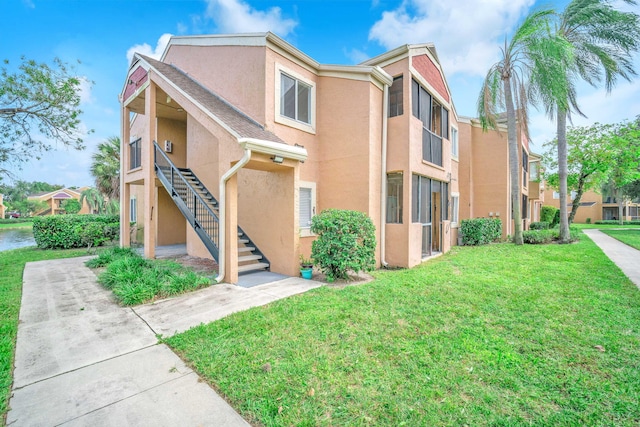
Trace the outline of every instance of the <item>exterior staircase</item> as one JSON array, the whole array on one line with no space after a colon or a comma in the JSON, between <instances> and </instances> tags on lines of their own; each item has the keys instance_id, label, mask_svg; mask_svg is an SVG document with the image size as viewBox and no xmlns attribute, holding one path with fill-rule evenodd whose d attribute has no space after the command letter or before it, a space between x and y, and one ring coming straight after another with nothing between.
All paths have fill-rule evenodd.
<instances>
[{"instance_id":1,"label":"exterior staircase","mask_svg":"<svg viewBox=\"0 0 640 427\"><path fill-rule=\"evenodd\" d=\"M217 262L219 258L219 203L190 168L177 168L158 145L154 141L155 155L155 173L180 210L213 257ZM240 273L263 270L269 270L270 266L269 261L244 231L239 226L237 230L238 242L238 269Z\"/></svg>"}]
</instances>

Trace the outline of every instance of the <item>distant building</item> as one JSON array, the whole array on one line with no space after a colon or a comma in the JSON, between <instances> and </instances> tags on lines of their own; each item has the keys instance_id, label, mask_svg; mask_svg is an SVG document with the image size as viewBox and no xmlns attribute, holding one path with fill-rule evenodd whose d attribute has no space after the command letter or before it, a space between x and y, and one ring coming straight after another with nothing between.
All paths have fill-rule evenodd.
<instances>
[{"instance_id":1,"label":"distant building","mask_svg":"<svg viewBox=\"0 0 640 427\"><path fill-rule=\"evenodd\" d=\"M62 207L62 203L66 200L73 199L80 200L82 191L90 187L83 187L78 189L73 189L65 188L49 192L44 192L28 196L28 200L39 201L45 202L47 204L47 208L34 213L34 216L57 215L66 213ZM82 214L88 214L92 213L86 201L84 199L81 210L77 213Z\"/></svg>"},{"instance_id":2,"label":"distant building","mask_svg":"<svg viewBox=\"0 0 640 427\"><path fill-rule=\"evenodd\" d=\"M619 209L618 200L611 195L605 193L601 194L591 190L584 193L580 199L580 203L573 222L580 223L594 222L600 220L615 220L619 219ZM623 220L627 221L640 219L640 204L638 200L634 201L625 200L622 205L623 207ZM555 189L545 189L545 205L560 207L559 194ZM567 212L571 212L573 201L577 194L573 191L568 194L568 201Z\"/></svg>"}]
</instances>

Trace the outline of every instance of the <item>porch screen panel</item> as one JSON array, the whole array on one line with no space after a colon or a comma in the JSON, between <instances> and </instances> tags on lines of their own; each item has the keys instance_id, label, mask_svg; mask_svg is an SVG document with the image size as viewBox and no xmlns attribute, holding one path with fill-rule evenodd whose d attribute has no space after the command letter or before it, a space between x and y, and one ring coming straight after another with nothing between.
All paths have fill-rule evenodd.
<instances>
[{"instance_id":1,"label":"porch screen panel","mask_svg":"<svg viewBox=\"0 0 640 427\"><path fill-rule=\"evenodd\" d=\"M443 162L442 158L443 158L442 148L443 144L442 141L442 137L437 136L432 134L431 139L431 148L432 152L431 157L431 162L440 166L442 166Z\"/></svg>"},{"instance_id":2,"label":"porch screen panel","mask_svg":"<svg viewBox=\"0 0 640 427\"><path fill-rule=\"evenodd\" d=\"M420 98L419 93L420 95L420 87L418 83L414 80L412 78L412 86L411 90L412 102L412 113L414 117L419 118L420 118L420 110L419 106Z\"/></svg>"},{"instance_id":3,"label":"porch screen panel","mask_svg":"<svg viewBox=\"0 0 640 427\"><path fill-rule=\"evenodd\" d=\"M412 177L412 201L411 205L412 217L412 222L416 223L420 221L420 181L419 176L414 174Z\"/></svg>"},{"instance_id":4,"label":"porch screen panel","mask_svg":"<svg viewBox=\"0 0 640 427\"><path fill-rule=\"evenodd\" d=\"M430 94L426 90L420 86L420 100L419 104L420 112L420 118L424 126L427 130L431 128L431 102L432 98Z\"/></svg>"},{"instance_id":5,"label":"porch screen panel","mask_svg":"<svg viewBox=\"0 0 640 427\"><path fill-rule=\"evenodd\" d=\"M442 136L447 139L449 139L449 115L448 110L443 107L442 108Z\"/></svg>"},{"instance_id":6,"label":"porch screen panel","mask_svg":"<svg viewBox=\"0 0 640 427\"><path fill-rule=\"evenodd\" d=\"M423 128L422 142L422 146L423 160L430 162L432 162L432 155L431 142L432 136L430 132L425 128Z\"/></svg>"},{"instance_id":7,"label":"porch screen panel","mask_svg":"<svg viewBox=\"0 0 640 427\"><path fill-rule=\"evenodd\" d=\"M441 216L442 220L448 220L449 218L449 187L448 183L442 182L441 185L442 188L441 193Z\"/></svg>"},{"instance_id":8,"label":"porch screen panel","mask_svg":"<svg viewBox=\"0 0 640 427\"><path fill-rule=\"evenodd\" d=\"M427 178L421 177L420 178L420 222L424 224L431 223L431 180Z\"/></svg>"},{"instance_id":9,"label":"porch screen panel","mask_svg":"<svg viewBox=\"0 0 640 427\"><path fill-rule=\"evenodd\" d=\"M403 76L401 75L394 78L393 82L389 90L389 117L393 117L398 116L403 114Z\"/></svg>"},{"instance_id":10,"label":"porch screen panel","mask_svg":"<svg viewBox=\"0 0 640 427\"><path fill-rule=\"evenodd\" d=\"M403 207L403 173L392 173L387 175L387 208L386 223L402 223Z\"/></svg>"}]
</instances>

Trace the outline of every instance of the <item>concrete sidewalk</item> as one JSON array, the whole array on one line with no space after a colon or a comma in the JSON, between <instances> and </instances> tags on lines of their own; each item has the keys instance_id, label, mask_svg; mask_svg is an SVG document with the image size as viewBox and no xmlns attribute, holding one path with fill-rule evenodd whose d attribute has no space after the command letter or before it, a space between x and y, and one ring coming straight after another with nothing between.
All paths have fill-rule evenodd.
<instances>
[{"instance_id":1,"label":"concrete sidewalk","mask_svg":"<svg viewBox=\"0 0 640 427\"><path fill-rule=\"evenodd\" d=\"M596 229L584 229L583 232L595 242L602 250L624 273L640 290L640 251L617 240Z\"/></svg>"},{"instance_id":2,"label":"concrete sidewalk","mask_svg":"<svg viewBox=\"0 0 640 427\"><path fill-rule=\"evenodd\" d=\"M229 285L217 285L173 299L166 300L133 309L117 306L111 293L99 285L93 272L83 265L89 257L29 263L25 266L12 395L7 420L8 425L23 426L115 426L249 426L243 419L164 344L157 344L156 334L169 336L200 324L216 320L234 312L261 305L320 286L322 283L292 278L247 289Z\"/></svg>"}]
</instances>

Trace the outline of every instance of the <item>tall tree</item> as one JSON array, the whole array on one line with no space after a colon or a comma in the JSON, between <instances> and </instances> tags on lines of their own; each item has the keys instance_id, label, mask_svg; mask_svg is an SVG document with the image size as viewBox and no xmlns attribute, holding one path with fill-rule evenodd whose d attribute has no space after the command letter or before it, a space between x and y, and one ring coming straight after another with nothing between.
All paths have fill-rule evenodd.
<instances>
[{"instance_id":1,"label":"tall tree","mask_svg":"<svg viewBox=\"0 0 640 427\"><path fill-rule=\"evenodd\" d=\"M88 188L81 192L80 203L82 204L86 201L91 213L96 213L100 214L104 213L105 198L103 194L95 188Z\"/></svg>"},{"instance_id":2,"label":"tall tree","mask_svg":"<svg viewBox=\"0 0 640 427\"><path fill-rule=\"evenodd\" d=\"M0 173L9 175L8 167L12 165L19 167L24 162L33 157L40 158L43 152L50 151L57 143L80 150L84 148L80 123L80 95L82 83L69 65L56 58L51 66L21 57L21 62L16 71L11 71L9 61L5 60L4 65L0 70Z\"/></svg>"},{"instance_id":3,"label":"tall tree","mask_svg":"<svg viewBox=\"0 0 640 427\"><path fill-rule=\"evenodd\" d=\"M609 183L609 187L617 201L619 210L618 219L623 226L623 207L624 203L627 198L624 189L636 180L640 179L640 118L635 121L626 122L615 125L611 133L611 140L613 156L612 166L608 173Z\"/></svg>"},{"instance_id":4,"label":"tall tree","mask_svg":"<svg viewBox=\"0 0 640 427\"><path fill-rule=\"evenodd\" d=\"M92 163L90 168L90 172L94 178L97 189L110 200L115 200L119 199L120 183L120 137L114 136L98 144L97 150L92 156Z\"/></svg>"},{"instance_id":5,"label":"tall tree","mask_svg":"<svg viewBox=\"0 0 640 427\"><path fill-rule=\"evenodd\" d=\"M619 76L629 81L636 73L633 67L632 56L640 47L640 24L637 13L617 11L610 0L572 0L560 16L556 34L564 38L572 45L574 53L572 62L564 69L568 87L567 97L562 103L547 107L551 110L555 109L557 126L559 191L560 203L560 242L570 242L567 212L567 141L566 134L568 114L572 111L581 114L577 103L575 85L578 79L581 78L595 87L604 80L605 87L608 93L614 87ZM634 0L622 0L629 4L636 5Z\"/></svg>"},{"instance_id":6,"label":"tall tree","mask_svg":"<svg viewBox=\"0 0 640 427\"><path fill-rule=\"evenodd\" d=\"M501 59L489 69L482 86L478 101L478 113L483 129L496 128L498 114L506 109L509 158L510 192L512 215L514 226L514 243L523 244L520 200L521 192L520 170L518 137L517 133L519 124L524 134L528 136L528 112L529 104L541 101L545 105L556 99L561 99L566 90L565 80L557 77L563 75L560 70L571 52L565 40L550 33L550 22L554 15L553 10L544 10L531 13L516 30L509 42L505 39L505 43L501 51Z\"/></svg>"},{"instance_id":7,"label":"tall tree","mask_svg":"<svg viewBox=\"0 0 640 427\"><path fill-rule=\"evenodd\" d=\"M585 191L592 190L599 190L604 182L608 179L607 175L613 166L614 159L613 154L615 149L612 145L611 131L614 126L596 123L590 126L569 128L567 135L568 154L567 161L567 192L570 188L577 195L573 198L571 211L568 220L571 224L580 205L581 198ZM559 176L557 172L557 154L558 144L556 139L546 143L547 150L544 156L547 171L554 171L545 176L548 185L557 189L559 185Z\"/></svg>"}]
</instances>

